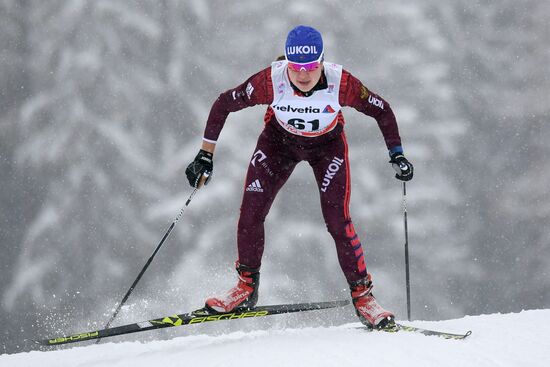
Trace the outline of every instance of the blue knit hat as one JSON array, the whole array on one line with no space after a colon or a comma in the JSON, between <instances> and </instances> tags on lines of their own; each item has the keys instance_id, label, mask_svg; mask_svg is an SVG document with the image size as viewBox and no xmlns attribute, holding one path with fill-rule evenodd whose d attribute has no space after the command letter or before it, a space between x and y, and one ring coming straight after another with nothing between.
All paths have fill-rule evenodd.
<instances>
[{"instance_id":1,"label":"blue knit hat","mask_svg":"<svg viewBox=\"0 0 550 367\"><path fill-rule=\"evenodd\" d=\"M285 55L287 60L296 63L304 64L319 60L323 54L323 41L320 33L315 29L309 26L299 25L290 31L288 34L285 47Z\"/></svg>"}]
</instances>

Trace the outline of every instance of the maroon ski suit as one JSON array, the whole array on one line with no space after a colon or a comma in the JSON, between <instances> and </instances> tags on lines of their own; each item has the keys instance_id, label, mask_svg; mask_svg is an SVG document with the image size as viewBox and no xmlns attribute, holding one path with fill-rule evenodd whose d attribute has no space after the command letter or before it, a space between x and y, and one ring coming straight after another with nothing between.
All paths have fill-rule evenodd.
<instances>
[{"instance_id":1,"label":"maroon ski suit","mask_svg":"<svg viewBox=\"0 0 550 367\"><path fill-rule=\"evenodd\" d=\"M341 110L338 116L337 125L330 131L317 137L308 137L292 134L281 127L277 121L273 109L269 106L264 117L265 127L258 140L256 148L249 164L244 190L238 227L238 262L251 268L260 268L264 246L264 222L272 203L280 189L289 177L298 162L306 160L313 169L320 195L322 211L327 228L335 242L340 265L348 282L352 282L366 277L367 271L362 247L353 225L349 212L350 190L350 170L348 158L348 147L344 130L344 120ZM273 101L274 95L271 77L271 66L254 75L240 85L221 94L213 105L207 123L204 136L205 141L216 142L229 113L260 104L270 105ZM388 149L400 148L401 142L395 117L389 105L384 99L368 90L360 81L344 69L340 81L340 87L338 99L341 106L348 106L376 119ZM323 74L316 88L325 88ZM302 94L301 98L315 98L315 94L308 96ZM295 94L301 94L296 88Z\"/></svg>"}]
</instances>

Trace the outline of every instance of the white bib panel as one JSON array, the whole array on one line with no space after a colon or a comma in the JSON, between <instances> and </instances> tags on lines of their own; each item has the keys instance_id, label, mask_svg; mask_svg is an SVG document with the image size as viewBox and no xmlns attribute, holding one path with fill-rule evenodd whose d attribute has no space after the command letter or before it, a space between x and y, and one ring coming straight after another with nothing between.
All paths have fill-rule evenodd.
<instances>
[{"instance_id":1,"label":"white bib panel","mask_svg":"<svg viewBox=\"0 0 550 367\"><path fill-rule=\"evenodd\" d=\"M293 134L308 137L316 137L331 131L336 127L341 106L339 102L339 89L343 66L332 63L324 62L324 71L328 85L326 89L314 91L311 96L305 97L296 95L287 74L287 61L278 61L271 64L271 73L273 88L273 101L270 105L274 112L277 121L285 130Z\"/></svg>"}]
</instances>

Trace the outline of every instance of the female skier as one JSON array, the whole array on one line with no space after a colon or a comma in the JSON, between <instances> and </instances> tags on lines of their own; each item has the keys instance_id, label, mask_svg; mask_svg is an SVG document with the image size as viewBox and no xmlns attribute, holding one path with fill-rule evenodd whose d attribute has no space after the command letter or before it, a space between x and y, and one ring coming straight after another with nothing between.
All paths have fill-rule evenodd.
<instances>
[{"instance_id":1,"label":"female skier","mask_svg":"<svg viewBox=\"0 0 550 367\"><path fill-rule=\"evenodd\" d=\"M284 58L252 76L242 84L221 94L212 106L205 129L202 147L192 163L185 170L191 187L199 187L211 178L215 145L229 113L260 104L268 105L264 119L265 125L249 164L244 190L237 234L238 258L236 265L239 283L222 296L207 298L205 308L211 312L228 312L233 310L254 307L258 299L259 273L264 246L264 222L275 197L298 163L306 160L313 169L321 200L322 211L327 228L335 242L339 263L351 289L351 295L358 317L367 327L380 329L394 327L394 315L380 306L372 293L372 279L367 271L362 247L349 213L350 187L350 170L342 107L349 106L375 119L383 135L397 179L407 181L413 178L413 166L404 156L396 120L388 102L365 87L360 81L339 65L324 61L324 50L321 34L314 28L300 25L291 30L287 36Z\"/></svg>"}]
</instances>

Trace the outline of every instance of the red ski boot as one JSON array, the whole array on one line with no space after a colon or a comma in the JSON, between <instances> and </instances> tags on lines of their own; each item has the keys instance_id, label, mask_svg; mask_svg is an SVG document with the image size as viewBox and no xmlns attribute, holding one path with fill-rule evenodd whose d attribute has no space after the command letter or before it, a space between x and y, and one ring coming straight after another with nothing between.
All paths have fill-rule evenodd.
<instances>
[{"instance_id":1,"label":"red ski boot","mask_svg":"<svg viewBox=\"0 0 550 367\"><path fill-rule=\"evenodd\" d=\"M365 278L361 279L350 284L352 299L358 316L361 322L369 328L373 328L381 330L390 330L395 329L394 315L380 306L372 294L372 288L373 288L370 274Z\"/></svg>"},{"instance_id":2,"label":"red ski boot","mask_svg":"<svg viewBox=\"0 0 550 367\"><path fill-rule=\"evenodd\" d=\"M259 274L259 269L250 268L237 262L236 264L236 268L239 278L238 284L220 297L216 297L208 298L205 303L205 309L213 313L232 312L230 311L255 307L258 299Z\"/></svg>"}]
</instances>

